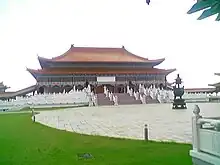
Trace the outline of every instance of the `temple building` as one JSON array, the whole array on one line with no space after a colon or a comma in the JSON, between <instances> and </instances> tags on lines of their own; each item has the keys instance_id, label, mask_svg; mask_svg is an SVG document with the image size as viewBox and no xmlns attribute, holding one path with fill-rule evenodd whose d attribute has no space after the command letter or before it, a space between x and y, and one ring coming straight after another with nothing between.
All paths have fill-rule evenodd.
<instances>
[{"instance_id":1,"label":"temple building","mask_svg":"<svg viewBox=\"0 0 220 165\"><path fill-rule=\"evenodd\" d=\"M155 85L156 87L165 88L167 83L166 76L177 69L159 69L155 67L163 62L166 58L152 60L138 56L126 50L124 46L120 48L109 48L87 47L76 47L73 45L71 45L70 49L63 54L59 56L49 59L37 56L40 64L41 69L36 70L27 68L27 69L37 81L37 89L38 93L56 93L69 92L72 88L80 90L89 84L91 85L92 89L95 93L103 93L104 87L107 86L109 90L115 93L125 93L128 85L135 90L137 90L139 84L144 84L147 88L151 85Z\"/></svg>"}]
</instances>

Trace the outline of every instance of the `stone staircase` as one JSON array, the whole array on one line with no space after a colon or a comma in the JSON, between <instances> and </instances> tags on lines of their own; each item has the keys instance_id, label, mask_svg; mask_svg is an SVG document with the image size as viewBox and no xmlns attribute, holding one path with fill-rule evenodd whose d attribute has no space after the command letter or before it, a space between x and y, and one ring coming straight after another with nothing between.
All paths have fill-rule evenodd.
<instances>
[{"instance_id":1,"label":"stone staircase","mask_svg":"<svg viewBox=\"0 0 220 165\"><path fill-rule=\"evenodd\" d=\"M142 104L141 100L135 100L135 97L133 96L128 95L130 94L124 93L115 93L116 96L118 96L118 104L121 105L138 104ZM111 100L103 94L105 93L101 93L97 94L97 102L99 106L108 105L114 105L114 102L113 101L109 101ZM146 96L147 105L148 104L155 104L160 102L156 99L152 99L150 96Z\"/></svg>"},{"instance_id":2,"label":"stone staircase","mask_svg":"<svg viewBox=\"0 0 220 165\"><path fill-rule=\"evenodd\" d=\"M140 100L135 100L134 96L130 96L129 94L125 93L116 93L114 94L118 96L118 104L121 105L136 104L142 104Z\"/></svg>"},{"instance_id":3,"label":"stone staircase","mask_svg":"<svg viewBox=\"0 0 220 165\"><path fill-rule=\"evenodd\" d=\"M156 104L160 102L156 99L152 99L152 97L150 96L146 96L146 100L147 104Z\"/></svg>"},{"instance_id":4,"label":"stone staircase","mask_svg":"<svg viewBox=\"0 0 220 165\"><path fill-rule=\"evenodd\" d=\"M98 105L113 105L114 104L113 101L109 101L111 100L107 97L106 97L104 93L101 93L97 94L97 101Z\"/></svg>"}]
</instances>

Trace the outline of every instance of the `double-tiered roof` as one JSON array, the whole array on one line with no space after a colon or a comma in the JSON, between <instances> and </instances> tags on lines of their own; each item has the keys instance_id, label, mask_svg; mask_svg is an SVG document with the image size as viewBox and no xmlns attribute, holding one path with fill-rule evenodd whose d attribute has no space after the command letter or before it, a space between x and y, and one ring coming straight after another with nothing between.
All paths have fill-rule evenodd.
<instances>
[{"instance_id":1,"label":"double-tiered roof","mask_svg":"<svg viewBox=\"0 0 220 165\"><path fill-rule=\"evenodd\" d=\"M165 59L165 58L160 59L152 60L138 56L126 50L124 46L120 48L109 48L87 47L75 47L72 44L69 50L63 54L57 57L50 59L45 58L37 56L41 67L42 68L37 70L31 69L27 69L36 79L38 76L47 75L63 75L68 74L72 75L79 74L164 74L166 75L176 70L172 69L167 70L154 68L156 66L162 63Z\"/></svg>"}]
</instances>

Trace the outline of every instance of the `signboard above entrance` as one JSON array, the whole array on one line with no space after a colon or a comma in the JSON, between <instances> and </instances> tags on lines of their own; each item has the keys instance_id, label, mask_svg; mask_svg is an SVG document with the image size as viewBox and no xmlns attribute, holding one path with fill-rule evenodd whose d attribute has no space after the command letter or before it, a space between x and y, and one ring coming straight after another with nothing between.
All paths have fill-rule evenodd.
<instances>
[{"instance_id":1,"label":"signboard above entrance","mask_svg":"<svg viewBox=\"0 0 220 165\"><path fill-rule=\"evenodd\" d=\"M115 77L97 77L97 82L100 83L106 83L115 82L115 80L116 82Z\"/></svg>"}]
</instances>

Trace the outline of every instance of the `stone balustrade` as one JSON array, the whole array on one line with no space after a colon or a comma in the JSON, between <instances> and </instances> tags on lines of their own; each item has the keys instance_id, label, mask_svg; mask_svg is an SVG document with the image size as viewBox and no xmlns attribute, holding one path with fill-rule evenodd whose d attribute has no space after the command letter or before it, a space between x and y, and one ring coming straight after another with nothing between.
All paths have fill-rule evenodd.
<instances>
[{"instance_id":1,"label":"stone balustrade","mask_svg":"<svg viewBox=\"0 0 220 165\"><path fill-rule=\"evenodd\" d=\"M146 104L147 103L146 100L146 95L140 95L140 99L142 103L142 104Z\"/></svg>"},{"instance_id":2,"label":"stone balustrade","mask_svg":"<svg viewBox=\"0 0 220 165\"><path fill-rule=\"evenodd\" d=\"M97 95L92 92L90 92L89 95L89 106L97 106L98 104L97 99Z\"/></svg>"},{"instance_id":3,"label":"stone balustrade","mask_svg":"<svg viewBox=\"0 0 220 165\"><path fill-rule=\"evenodd\" d=\"M146 102L146 96L150 96L152 99L156 99L161 103L165 103L169 102L170 103L173 98L173 96L172 91L164 90L165 89L160 90L159 88L155 88L155 86L151 86L150 88L145 88L144 85L139 84L139 87L138 92L133 91L133 89L128 86L127 87L127 92L131 97L134 96L135 98L135 100L141 100L141 102L145 104ZM143 95L143 96L140 95L144 94Z\"/></svg>"},{"instance_id":4,"label":"stone balustrade","mask_svg":"<svg viewBox=\"0 0 220 165\"><path fill-rule=\"evenodd\" d=\"M128 89L128 94L131 96L133 96L134 93L132 92L134 92L132 88L130 89Z\"/></svg>"},{"instance_id":5,"label":"stone balustrade","mask_svg":"<svg viewBox=\"0 0 220 165\"><path fill-rule=\"evenodd\" d=\"M110 93L106 86L104 86L104 92L105 96L109 98L111 102L112 100L114 103L114 105L118 105L118 99L116 95L114 95L111 91Z\"/></svg>"},{"instance_id":6,"label":"stone balustrade","mask_svg":"<svg viewBox=\"0 0 220 165\"><path fill-rule=\"evenodd\" d=\"M113 95L113 99L114 105L116 105L117 107L118 103L118 97L115 95Z\"/></svg>"},{"instance_id":7,"label":"stone balustrade","mask_svg":"<svg viewBox=\"0 0 220 165\"><path fill-rule=\"evenodd\" d=\"M139 92L134 92L134 94L133 94L135 98L135 100L139 100Z\"/></svg>"},{"instance_id":8,"label":"stone balustrade","mask_svg":"<svg viewBox=\"0 0 220 165\"><path fill-rule=\"evenodd\" d=\"M23 97L16 97L16 99L15 100L5 101L1 101L0 99L0 110L17 110L21 109L25 107L34 106L41 106L39 107L51 105L52 106L61 106L65 105L82 104L89 104L91 107L92 101L95 98L90 98L91 96L91 88L89 87L81 91L73 91L73 90L68 93L46 94L37 94L33 96Z\"/></svg>"},{"instance_id":9,"label":"stone balustrade","mask_svg":"<svg viewBox=\"0 0 220 165\"><path fill-rule=\"evenodd\" d=\"M63 104L61 105L68 104L72 104L85 102L89 104L90 106L93 105L97 105L97 99L94 94L90 96L91 92L91 87L89 84L88 87L80 91L76 90L76 86L73 86L73 88L69 93L47 94L39 94L25 98L21 97L17 97L16 100L6 101L0 101L0 109L7 107L5 108L11 107L8 109L14 108L18 109L22 107L34 104L35 105L48 105ZM147 99L145 98L150 96L152 99L156 99L161 103L168 103L172 102L173 98L173 91L156 88L153 86L149 88L145 88L144 85L139 84L139 88L138 91L133 91L133 89L128 86L127 87L127 92L130 96L135 98L135 100L141 100L141 103L145 104ZM204 102L208 102L210 97L212 97L206 94L193 94L185 93L183 98L186 99L187 102L192 101L199 101L203 100ZM106 98L109 98L109 100L114 102L115 105L117 105L118 99L115 95L114 93L110 92L110 89L109 91L105 85L104 88L104 93Z\"/></svg>"},{"instance_id":10,"label":"stone balustrade","mask_svg":"<svg viewBox=\"0 0 220 165\"><path fill-rule=\"evenodd\" d=\"M198 105L196 105L193 112L195 114L192 118L192 139L193 149L189 151L192 158L193 163L196 165L220 165L220 118L205 118L200 115L200 109Z\"/></svg>"}]
</instances>

